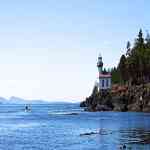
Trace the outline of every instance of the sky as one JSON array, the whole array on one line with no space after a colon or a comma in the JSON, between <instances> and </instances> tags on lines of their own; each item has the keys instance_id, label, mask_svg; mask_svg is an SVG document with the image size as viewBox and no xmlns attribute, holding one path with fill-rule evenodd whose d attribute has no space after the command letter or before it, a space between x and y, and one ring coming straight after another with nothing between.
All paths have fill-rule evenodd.
<instances>
[{"instance_id":1,"label":"sky","mask_svg":"<svg viewBox=\"0 0 150 150\"><path fill-rule=\"evenodd\" d=\"M7 98L12 96L16 96L28 99L43 99L51 101L81 101L91 94L95 80L97 79L98 73L96 65L99 52L103 57L104 66L110 68L117 65L121 55L126 52L125 48L128 40L133 42L138 33L139 29L142 28L144 33L150 29L150 19L149 12L150 0L121 0L123 1L117 0L112 1L108 0L27 0L23 1L17 0L6 0L0 2L0 96Z\"/></svg>"}]
</instances>

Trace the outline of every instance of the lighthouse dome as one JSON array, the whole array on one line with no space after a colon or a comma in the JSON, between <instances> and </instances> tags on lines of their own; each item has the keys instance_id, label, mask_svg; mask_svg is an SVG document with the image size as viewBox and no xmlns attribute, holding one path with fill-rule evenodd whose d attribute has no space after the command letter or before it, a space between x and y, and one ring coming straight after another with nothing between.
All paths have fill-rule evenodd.
<instances>
[{"instance_id":1,"label":"lighthouse dome","mask_svg":"<svg viewBox=\"0 0 150 150\"><path fill-rule=\"evenodd\" d=\"M102 60L102 56L100 52L98 58L101 58Z\"/></svg>"},{"instance_id":2,"label":"lighthouse dome","mask_svg":"<svg viewBox=\"0 0 150 150\"><path fill-rule=\"evenodd\" d=\"M97 65L97 67L103 67L103 64L102 57L101 53L99 53Z\"/></svg>"}]
</instances>

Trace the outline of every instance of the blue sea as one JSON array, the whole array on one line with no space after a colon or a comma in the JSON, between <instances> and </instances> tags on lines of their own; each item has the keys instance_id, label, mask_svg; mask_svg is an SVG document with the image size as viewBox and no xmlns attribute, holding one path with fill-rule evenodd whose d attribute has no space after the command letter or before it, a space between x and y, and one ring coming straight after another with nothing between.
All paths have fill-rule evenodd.
<instances>
[{"instance_id":1,"label":"blue sea","mask_svg":"<svg viewBox=\"0 0 150 150\"><path fill-rule=\"evenodd\" d=\"M67 103L51 103L49 104L35 104L31 105L32 111L30 112L25 112L24 110L25 106L20 104L21 105L0 105L0 150L115 150L119 150L122 145L126 145L126 149L139 150L150 150L150 113L136 113L104 112L84 112L79 106L79 104Z\"/></svg>"}]
</instances>

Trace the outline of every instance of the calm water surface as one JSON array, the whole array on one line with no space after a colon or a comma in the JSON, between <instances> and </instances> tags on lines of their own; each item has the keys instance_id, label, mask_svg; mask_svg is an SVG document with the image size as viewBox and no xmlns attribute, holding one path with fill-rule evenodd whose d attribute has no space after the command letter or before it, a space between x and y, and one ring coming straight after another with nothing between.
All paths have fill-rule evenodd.
<instances>
[{"instance_id":1,"label":"calm water surface","mask_svg":"<svg viewBox=\"0 0 150 150\"><path fill-rule=\"evenodd\" d=\"M127 149L138 150L150 150L150 114L146 113L130 113L108 112L100 112L92 113L84 112L80 109L78 104L60 104L38 105L32 105L32 112L24 112L24 105L0 105L0 150L102 150L117 150L122 144L126 144ZM86 133L94 132L98 132L100 129L101 134L83 135ZM75 112L79 115L68 115L73 112ZM81 137L80 134L83 134Z\"/></svg>"}]
</instances>

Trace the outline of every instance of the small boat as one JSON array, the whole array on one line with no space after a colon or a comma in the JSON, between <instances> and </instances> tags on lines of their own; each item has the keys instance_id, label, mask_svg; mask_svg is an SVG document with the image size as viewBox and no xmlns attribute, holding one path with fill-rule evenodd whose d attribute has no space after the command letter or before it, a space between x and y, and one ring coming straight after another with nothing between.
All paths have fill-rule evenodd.
<instances>
[{"instance_id":1,"label":"small boat","mask_svg":"<svg viewBox=\"0 0 150 150\"><path fill-rule=\"evenodd\" d=\"M25 112L31 112L31 106L30 105L26 105L25 108Z\"/></svg>"}]
</instances>

